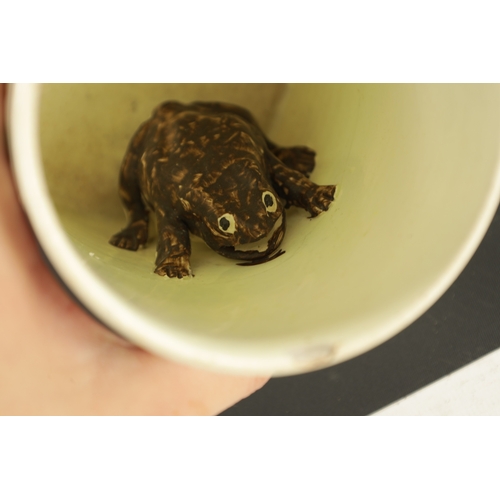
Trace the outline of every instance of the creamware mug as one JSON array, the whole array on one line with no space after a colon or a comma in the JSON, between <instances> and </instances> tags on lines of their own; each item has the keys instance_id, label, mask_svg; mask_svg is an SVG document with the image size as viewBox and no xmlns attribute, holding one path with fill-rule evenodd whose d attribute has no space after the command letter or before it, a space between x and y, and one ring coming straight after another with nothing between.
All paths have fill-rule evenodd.
<instances>
[{"instance_id":1,"label":"creamware mug","mask_svg":"<svg viewBox=\"0 0 500 500\"><path fill-rule=\"evenodd\" d=\"M89 311L116 332L145 349L183 363L219 371L242 374L282 375L306 372L335 364L367 351L399 332L431 306L458 276L483 238L497 207L500 194L500 85L384 84L186 84L14 84L8 88L8 130L11 157L22 202L44 253L64 283ZM172 99L181 101L216 100L237 103L251 110L272 141L283 146L306 145L317 151L317 165L310 179L319 184L337 184L336 198L328 211L311 221L304 210L289 209L283 256L262 265L242 267L210 250L201 240L193 239L191 261L196 277L179 280L154 275L155 242L135 253L110 246L109 237L126 224L118 193L118 171L130 137L158 103Z\"/></svg>"}]
</instances>

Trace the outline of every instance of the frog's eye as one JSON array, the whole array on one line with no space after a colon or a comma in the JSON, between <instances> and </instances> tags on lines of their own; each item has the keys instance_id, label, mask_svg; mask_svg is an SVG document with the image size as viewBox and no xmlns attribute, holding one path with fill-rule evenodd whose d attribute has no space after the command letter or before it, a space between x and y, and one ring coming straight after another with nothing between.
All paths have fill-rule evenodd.
<instances>
[{"instance_id":1,"label":"frog's eye","mask_svg":"<svg viewBox=\"0 0 500 500\"><path fill-rule=\"evenodd\" d=\"M227 213L218 218L218 225L221 230L225 233L232 234L235 232L235 223L234 216L228 213Z\"/></svg>"},{"instance_id":2,"label":"frog's eye","mask_svg":"<svg viewBox=\"0 0 500 500\"><path fill-rule=\"evenodd\" d=\"M277 203L276 198L273 193L269 192L270 191L265 191L262 195L262 200L267 211L268 212L275 212L277 209Z\"/></svg>"}]
</instances>

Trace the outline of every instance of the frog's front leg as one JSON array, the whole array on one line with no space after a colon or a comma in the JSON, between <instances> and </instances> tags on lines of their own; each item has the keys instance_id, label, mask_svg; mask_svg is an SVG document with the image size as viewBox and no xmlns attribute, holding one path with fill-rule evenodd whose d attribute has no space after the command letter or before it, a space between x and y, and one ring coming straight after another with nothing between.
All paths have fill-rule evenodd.
<instances>
[{"instance_id":1,"label":"frog's front leg","mask_svg":"<svg viewBox=\"0 0 500 500\"><path fill-rule=\"evenodd\" d=\"M190 266L190 257L191 251L189 233L187 226L175 217L165 213L162 209L156 209L158 233L158 238L156 263L155 273L161 276L167 276L171 278L184 278L182 277L193 275Z\"/></svg>"},{"instance_id":2,"label":"frog's front leg","mask_svg":"<svg viewBox=\"0 0 500 500\"><path fill-rule=\"evenodd\" d=\"M320 186L312 182L302 173L277 162L270 168L273 184L279 195L287 201L289 205L293 205L305 209L314 217L327 210L334 199L334 194L336 189L335 185Z\"/></svg>"}]
</instances>

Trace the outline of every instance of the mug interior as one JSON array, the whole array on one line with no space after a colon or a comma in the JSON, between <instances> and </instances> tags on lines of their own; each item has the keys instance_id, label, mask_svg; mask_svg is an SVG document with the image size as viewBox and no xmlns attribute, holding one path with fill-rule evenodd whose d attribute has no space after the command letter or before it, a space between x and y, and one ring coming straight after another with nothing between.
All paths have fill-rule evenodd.
<instances>
[{"instance_id":1,"label":"mug interior","mask_svg":"<svg viewBox=\"0 0 500 500\"><path fill-rule=\"evenodd\" d=\"M94 278L92 289L72 281L73 292L104 322L138 344L166 356L203 367L248 374L292 374L321 368L347 359L377 345L404 328L436 300L453 281L476 249L495 211L500 191L498 161L500 123L499 88L494 85L432 85L242 84L144 85L132 84L43 84L40 95L39 122L41 156L48 189L63 231L78 259L70 266L64 265L64 252L46 251L61 276L69 280L77 267ZM210 250L203 241L193 237L191 265L196 277L182 280L162 278L154 274L155 247L154 226L148 248L132 253L109 245L110 236L126 225L118 193L118 171L130 137L158 103L172 99L181 101L216 100L237 103L251 110L272 141L284 146L306 145L317 151L317 165L310 179L319 184L338 184L336 198L328 211L312 221L304 210L289 209L283 256L263 265L242 267Z\"/></svg>"}]
</instances>

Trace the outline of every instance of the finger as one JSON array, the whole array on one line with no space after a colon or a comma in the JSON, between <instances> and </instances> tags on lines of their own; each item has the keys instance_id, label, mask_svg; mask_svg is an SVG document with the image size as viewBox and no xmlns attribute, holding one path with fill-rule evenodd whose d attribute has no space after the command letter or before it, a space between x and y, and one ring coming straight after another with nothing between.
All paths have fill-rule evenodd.
<instances>
[{"instance_id":1,"label":"finger","mask_svg":"<svg viewBox=\"0 0 500 500\"><path fill-rule=\"evenodd\" d=\"M6 91L6 84L0 84L0 168L7 164L6 138L5 121L5 113Z\"/></svg>"},{"instance_id":2,"label":"finger","mask_svg":"<svg viewBox=\"0 0 500 500\"><path fill-rule=\"evenodd\" d=\"M106 386L101 385L100 401L103 405L99 410L99 414L156 415L216 415L258 390L268 381L269 377L242 376L225 374L190 367L166 360L136 348L132 348L127 358L122 360L121 368L108 366L101 380L106 380Z\"/></svg>"}]
</instances>

